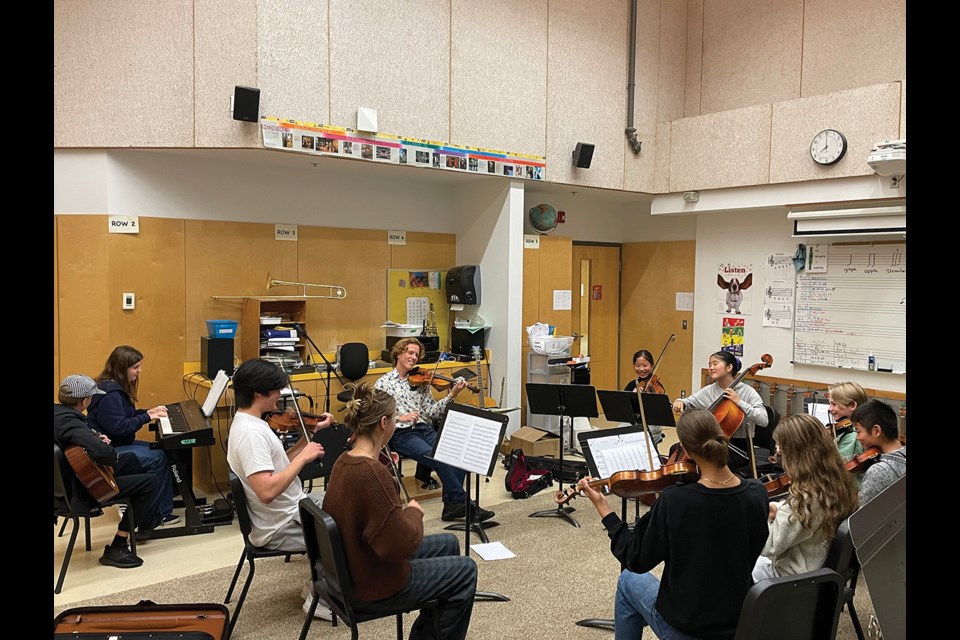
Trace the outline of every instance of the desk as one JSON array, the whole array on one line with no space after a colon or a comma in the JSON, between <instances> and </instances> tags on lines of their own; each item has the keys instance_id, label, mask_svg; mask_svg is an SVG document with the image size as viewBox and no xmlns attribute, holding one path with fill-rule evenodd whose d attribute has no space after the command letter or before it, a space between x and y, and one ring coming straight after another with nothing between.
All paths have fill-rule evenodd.
<instances>
[{"instance_id":1,"label":"desk","mask_svg":"<svg viewBox=\"0 0 960 640\"><path fill-rule=\"evenodd\" d=\"M211 447L198 447L193 449L193 472L194 486L209 494L229 491L228 470L226 459L226 440L235 410L235 403L232 390L229 386L227 391L223 394L211 419L215 441ZM291 376L292 384L297 391L305 393L314 399L315 413L322 413L325 395L326 373L311 372ZM211 382L198 372L200 367L198 362L185 362L184 367L184 384L192 390L196 386L196 396L201 405ZM411 498L425 499L440 496L440 491L424 492L413 476L413 461L407 461L404 465L404 481ZM330 381L330 411L338 422L343 422L342 403L335 397L344 387L332 371ZM464 367L476 371L476 362L440 362L438 371L448 376ZM381 360L378 367L372 369L361 379L372 383L394 368ZM477 396L465 390L457 398L467 404L473 403ZM489 359L480 361L486 389L489 378ZM446 395L432 390L435 398L439 399ZM426 369L432 369L434 365L421 365ZM305 404L301 404L301 410L305 410Z\"/></svg>"}]
</instances>

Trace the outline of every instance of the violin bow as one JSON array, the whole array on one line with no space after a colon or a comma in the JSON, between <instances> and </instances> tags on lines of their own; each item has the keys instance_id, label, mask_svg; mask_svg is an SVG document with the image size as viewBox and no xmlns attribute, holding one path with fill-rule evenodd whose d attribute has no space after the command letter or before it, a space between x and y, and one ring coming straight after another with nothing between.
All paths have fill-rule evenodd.
<instances>
[{"instance_id":1,"label":"violin bow","mask_svg":"<svg viewBox=\"0 0 960 640\"><path fill-rule=\"evenodd\" d=\"M665 343L656 361L656 363L648 378L648 382L653 379L654 376L662 361L662 359L667 349L671 342L675 341L676 337L675 333L671 333L668 339Z\"/></svg>"},{"instance_id":2,"label":"violin bow","mask_svg":"<svg viewBox=\"0 0 960 640\"><path fill-rule=\"evenodd\" d=\"M408 503L409 503L411 499L407 490L401 479L398 468L393 461L392 453L387 444L383 443L383 449L389 460L390 466L398 485L403 492Z\"/></svg>"},{"instance_id":3,"label":"violin bow","mask_svg":"<svg viewBox=\"0 0 960 640\"><path fill-rule=\"evenodd\" d=\"M297 399L296 394L291 375L288 374L287 386L290 388L293 403L301 428L306 439L305 442L310 442L311 438L305 426L305 424Z\"/></svg>"}]
</instances>

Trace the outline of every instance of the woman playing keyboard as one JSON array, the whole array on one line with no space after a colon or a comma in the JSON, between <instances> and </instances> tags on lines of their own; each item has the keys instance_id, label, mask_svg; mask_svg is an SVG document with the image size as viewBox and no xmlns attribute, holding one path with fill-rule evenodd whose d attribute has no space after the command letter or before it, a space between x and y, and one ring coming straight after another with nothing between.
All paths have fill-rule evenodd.
<instances>
[{"instance_id":1,"label":"woman playing keyboard","mask_svg":"<svg viewBox=\"0 0 960 640\"><path fill-rule=\"evenodd\" d=\"M167 408L161 405L147 410L136 408L137 392L143 357L140 351L128 345L120 345L112 351L96 381L104 394L95 396L87 412L87 425L107 436L118 453L129 452L134 453L145 470L158 478L160 488L157 500L156 509L164 524L173 524L181 518L173 513L173 481L165 453L159 449L151 449L148 442L135 440L136 433L145 423L167 416Z\"/></svg>"}]
</instances>

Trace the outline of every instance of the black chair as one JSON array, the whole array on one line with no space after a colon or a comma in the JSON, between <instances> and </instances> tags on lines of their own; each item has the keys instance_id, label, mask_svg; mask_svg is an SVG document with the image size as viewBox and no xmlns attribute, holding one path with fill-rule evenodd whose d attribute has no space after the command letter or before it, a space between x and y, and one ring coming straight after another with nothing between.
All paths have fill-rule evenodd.
<instances>
[{"instance_id":1,"label":"black chair","mask_svg":"<svg viewBox=\"0 0 960 640\"><path fill-rule=\"evenodd\" d=\"M366 344L357 342L352 342L341 345L339 352L339 369L342 376L353 383L367 375L370 360L369 355L369 351Z\"/></svg>"},{"instance_id":2,"label":"black chair","mask_svg":"<svg viewBox=\"0 0 960 640\"><path fill-rule=\"evenodd\" d=\"M313 602L306 616L299 639L305 640L314 616L318 598L322 598L330 607L334 615L333 623L336 627L338 616L350 627L352 640L358 640L358 624L372 620L396 616L397 640L403 640L403 614L437 605L435 599L415 608L399 608L394 611L375 614L363 614L355 611L353 605L353 585L342 540L337 526L332 517L315 504L311 499L305 498L300 501L300 513L311 571Z\"/></svg>"},{"instance_id":3,"label":"black chair","mask_svg":"<svg viewBox=\"0 0 960 640\"><path fill-rule=\"evenodd\" d=\"M84 519L85 545L86 552L91 550L90 518L103 515L103 507L114 505L125 505L128 512L131 531L129 537L132 553L136 555L135 519L130 500L125 498L109 500L99 503L86 491L60 447L54 442L54 512L55 520L61 516L65 519L59 535L63 534L67 521L72 521L73 525L54 594L61 592L80 526L80 518Z\"/></svg>"},{"instance_id":4,"label":"black chair","mask_svg":"<svg viewBox=\"0 0 960 640\"><path fill-rule=\"evenodd\" d=\"M779 640L833 640L836 636L843 589L843 578L832 569L822 568L807 573L762 580L753 585L745 597L734 640L768 640L773 637Z\"/></svg>"},{"instance_id":5,"label":"black chair","mask_svg":"<svg viewBox=\"0 0 960 640\"><path fill-rule=\"evenodd\" d=\"M860 571L860 567L849 528L849 519L845 519L840 524L828 550L828 554L824 566L835 571L843 578L844 582L842 605L847 607L853 626L859 640L865 640L864 633L855 609L853 600Z\"/></svg>"},{"instance_id":6,"label":"black chair","mask_svg":"<svg viewBox=\"0 0 960 640\"><path fill-rule=\"evenodd\" d=\"M255 560L260 558L277 557L284 556L287 563L294 552L271 550L256 546L251 543L249 537L252 527L243 486L240 478L230 471L229 476L233 502L243 539L244 547L223 604L229 604L232 595L245 561L249 563L249 570L229 624L229 636L233 636L233 630L237 622L243 604L255 573ZM302 556L302 551L297 554Z\"/></svg>"}]
</instances>

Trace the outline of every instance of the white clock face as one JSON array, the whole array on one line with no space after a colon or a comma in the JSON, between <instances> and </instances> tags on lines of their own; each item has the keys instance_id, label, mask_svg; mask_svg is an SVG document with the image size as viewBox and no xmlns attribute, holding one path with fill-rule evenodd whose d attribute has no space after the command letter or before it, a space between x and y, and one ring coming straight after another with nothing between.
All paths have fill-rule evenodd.
<instances>
[{"instance_id":1,"label":"white clock face","mask_svg":"<svg viewBox=\"0 0 960 640\"><path fill-rule=\"evenodd\" d=\"M810 147L810 154L813 160L819 164L824 165L831 165L836 163L842 158L846 151L847 146L845 137L838 131L831 129L826 129L815 135Z\"/></svg>"}]
</instances>

